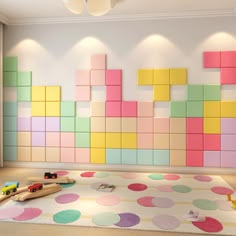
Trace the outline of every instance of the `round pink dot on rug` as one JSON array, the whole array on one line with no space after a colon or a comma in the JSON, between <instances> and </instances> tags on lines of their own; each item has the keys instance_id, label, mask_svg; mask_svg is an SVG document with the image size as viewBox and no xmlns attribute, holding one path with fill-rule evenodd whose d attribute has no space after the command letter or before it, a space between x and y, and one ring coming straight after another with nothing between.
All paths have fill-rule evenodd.
<instances>
[{"instance_id":1,"label":"round pink dot on rug","mask_svg":"<svg viewBox=\"0 0 236 236\"><path fill-rule=\"evenodd\" d=\"M173 230L177 228L180 224L180 222L176 217L169 215L157 215L159 216L155 216L152 220L153 224L160 228L164 230Z\"/></svg>"},{"instance_id":2,"label":"round pink dot on rug","mask_svg":"<svg viewBox=\"0 0 236 236\"><path fill-rule=\"evenodd\" d=\"M163 197L155 197L152 201L155 206L162 208L169 208L173 206L175 204L174 201L171 200L171 199Z\"/></svg>"},{"instance_id":3,"label":"round pink dot on rug","mask_svg":"<svg viewBox=\"0 0 236 236\"><path fill-rule=\"evenodd\" d=\"M170 185L159 185L161 186L157 186L157 189L162 192L173 192L172 186Z\"/></svg>"},{"instance_id":4,"label":"round pink dot on rug","mask_svg":"<svg viewBox=\"0 0 236 236\"><path fill-rule=\"evenodd\" d=\"M180 176L175 174L166 174L168 175L164 175L164 179L169 180L176 180L180 179Z\"/></svg>"},{"instance_id":5,"label":"round pink dot on rug","mask_svg":"<svg viewBox=\"0 0 236 236\"><path fill-rule=\"evenodd\" d=\"M121 176L124 178L128 179L132 179L137 178L138 174L137 176L137 173L135 173L129 172L131 173L127 172L129 173L123 173Z\"/></svg>"},{"instance_id":6,"label":"round pink dot on rug","mask_svg":"<svg viewBox=\"0 0 236 236\"><path fill-rule=\"evenodd\" d=\"M223 226L222 225L219 221L215 219L210 217L206 217L205 221L201 222L192 222L193 225L198 228L206 232L211 233L215 233L219 232L223 230Z\"/></svg>"},{"instance_id":7,"label":"round pink dot on rug","mask_svg":"<svg viewBox=\"0 0 236 236\"><path fill-rule=\"evenodd\" d=\"M24 221L31 220L41 215L42 214L42 210L38 208L25 208L23 213L22 214L18 216L13 218L13 220L18 221Z\"/></svg>"},{"instance_id":8,"label":"round pink dot on rug","mask_svg":"<svg viewBox=\"0 0 236 236\"><path fill-rule=\"evenodd\" d=\"M105 195L98 197L96 200L97 203L101 205L107 206L111 206L119 204L120 202L121 201L119 196L111 195Z\"/></svg>"},{"instance_id":9,"label":"round pink dot on rug","mask_svg":"<svg viewBox=\"0 0 236 236\"><path fill-rule=\"evenodd\" d=\"M70 203L75 201L79 199L80 196L77 194L71 193L67 193L69 194L65 194L57 196L55 199L56 202L62 204Z\"/></svg>"},{"instance_id":10,"label":"round pink dot on rug","mask_svg":"<svg viewBox=\"0 0 236 236\"><path fill-rule=\"evenodd\" d=\"M226 187L222 187L219 186L211 188L211 191L215 193L221 195L232 194L235 192L231 189Z\"/></svg>"},{"instance_id":11,"label":"round pink dot on rug","mask_svg":"<svg viewBox=\"0 0 236 236\"><path fill-rule=\"evenodd\" d=\"M69 174L69 172L67 171L56 171L55 173L59 176L64 176Z\"/></svg>"},{"instance_id":12,"label":"round pink dot on rug","mask_svg":"<svg viewBox=\"0 0 236 236\"><path fill-rule=\"evenodd\" d=\"M131 190L134 191L143 191L147 189L147 185L138 183L133 183L135 184L131 184L127 187Z\"/></svg>"},{"instance_id":13,"label":"round pink dot on rug","mask_svg":"<svg viewBox=\"0 0 236 236\"><path fill-rule=\"evenodd\" d=\"M82 177L94 177L94 174L97 172L84 172L79 175Z\"/></svg>"},{"instance_id":14,"label":"round pink dot on rug","mask_svg":"<svg viewBox=\"0 0 236 236\"><path fill-rule=\"evenodd\" d=\"M143 197L142 197L138 199L137 198L137 203L142 206L147 207L155 207L155 206L152 201L154 198L155 197L149 196L145 196Z\"/></svg>"},{"instance_id":15,"label":"round pink dot on rug","mask_svg":"<svg viewBox=\"0 0 236 236\"><path fill-rule=\"evenodd\" d=\"M204 182L208 182L212 181L212 178L209 176L201 175L197 175L199 176L194 176L194 179L198 181Z\"/></svg>"},{"instance_id":16,"label":"round pink dot on rug","mask_svg":"<svg viewBox=\"0 0 236 236\"><path fill-rule=\"evenodd\" d=\"M24 212L24 208L22 207L7 207L9 208L4 208L0 209L0 220L12 218L16 217L20 215Z\"/></svg>"},{"instance_id":17,"label":"round pink dot on rug","mask_svg":"<svg viewBox=\"0 0 236 236\"><path fill-rule=\"evenodd\" d=\"M217 200L215 201L219 209L225 211L236 211L232 208L232 204L231 201L219 200Z\"/></svg>"}]
</instances>

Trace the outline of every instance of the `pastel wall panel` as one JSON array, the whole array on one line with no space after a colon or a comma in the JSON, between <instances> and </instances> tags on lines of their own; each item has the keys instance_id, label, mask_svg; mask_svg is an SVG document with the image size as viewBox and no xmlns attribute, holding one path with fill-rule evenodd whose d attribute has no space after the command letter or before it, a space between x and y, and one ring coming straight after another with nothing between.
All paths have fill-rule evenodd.
<instances>
[{"instance_id":1,"label":"pastel wall panel","mask_svg":"<svg viewBox=\"0 0 236 236\"><path fill-rule=\"evenodd\" d=\"M236 84L236 68L221 68L220 73L220 78L221 84Z\"/></svg>"},{"instance_id":2,"label":"pastel wall panel","mask_svg":"<svg viewBox=\"0 0 236 236\"><path fill-rule=\"evenodd\" d=\"M137 115L140 117L153 117L154 115L154 103L152 102L145 102L139 101L141 102L137 102Z\"/></svg>"},{"instance_id":3,"label":"pastel wall panel","mask_svg":"<svg viewBox=\"0 0 236 236\"><path fill-rule=\"evenodd\" d=\"M221 68L226 67L232 67L236 68L236 51L224 51L222 52L221 53Z\"/></svg>"},{"instance_id":4,"label":"pastel wall panel","mask_svg":"<svg viewBox=\"0 0 236 236\"><path fill-rule=\"evenodd\" d=\"M45 117L46 115L46 103L44 102L33 102L31 103L32 109L31 107L32 116L40 116Z\"/></svg>"},{"instance_id":5,"label":"pastel wall panel","mask_svg":"<svg viewBox=\"0 0 236 236\"><path fill-rule=\"evenodd\" d=\"M61 100L61 87L59 86L46 86L46 101L48 101L57 102Z\"/></svg>"},{"instance_id":6,"label":"pastel wall panel","mask_svg":"<svg viewBox=\"0 0 236 236\"><path fill-rule=\"evenodd\" d=\"M186 133L186 118L170 118L170 133Z\"/></svg>"},{"instance_id":7,"label":"pastel wall panel","mask_svg":"<svg viewBox=\"0 0 236 236\"><path fill-rule=\"evenodd\" d=\"M204 133L207 134L220 134L221 127L220 120L221 122L220 118L204 118Z\"/></svg>"},{"instance_id":8,"label":"pastel wall panel","mask_svg":"<svg viewBox=\"0 0 236 236\"><path fill-rule=\"evenodd\" d=\"M122 149L122 164L129 165L136 165L137 163L137 150L135 149L133 150L129 149Z\"/></svg>"},{"instance_id":9,"label":"pastel wall panel","mask_svg":"<svg viewBox=\"0 0 236 236\"><path fill-rule=\"evenodd\" d=\"M31 132L17 132L17 143L18 147L31 147Z\"/></svg>"},{"instance_id":10,"label":"pastel wall panel","mask_svg":"<svg viewBox=\"0 0 236 236\"><path fill-rule=\"evenodd\" d=\"M91 120L91 131L94 132L105 132L106 128L106 121L105 117L92 117Z\"/></svg>"},{"instance_id":11,"label":"pastel wall panel","mask_svg":"<svg viewBox=\"0 0 236 236\"><path fill-rule=\"evenodd\" d=\"M106 116L109 117L121 117L121 102L106 102Z\"/></svg>"},{"instance_id":12,"label":"pastel wall panel","mask_svg":"<svg viewBox=\"0 0 236 236\"><path fill-rule=\"evenodd\" d=\"M214 51L210 52L210 51L208 52L203 52L203 64L204 68L220 68L221 66L221 52Z\"/></svg>"},{"instance_id":13,"label":"pastel wall panel","mask_svg":"<svg viewBox=\"0 0 236 236\"><path fill-rule=\"evenodd\" d=\"M216 101L214 100L218 101L221 100L221 86L219 85L204 85L204 100L207 101Z\"/></svg>"},{"instance_id":14,"label":"pastel wall panel","mask_svg":"<svg viewBox=\"0 0 236 236\"><path fill-rule=\"evenodd\" d=\"M4 87L3 90L3 101L6 102L13 102L17 101L17 88L15 87Z\"/></svg>"},{"instance_id":15,"label":"pastel wall panel","mask_svg":"<svg viewBox=\"0 0 236 236\"><path fill-rule=\"evenodd\" d=\"M31 138L32 140L31 142L33 147L44 147L46 143L46 136L45 132L32 132Z\"/></svg>"},{"instance_id":16,"label":"pastel wall panel","mask_svg":"<svg viewBox=\"0 0 236 236\"><path fill-rule=\"evenodd\" d=\"M29 117L18 117L18 121L17 126L18 131L31 131L31 118Z\"/></svg>"},{"instance_id":17,"label":"pastel wall panel","mask_svg":"<svg viewBox=\"0 0 236 236\"><path fill-rule=\"evenodd\" d=\"M3 102L3 112L4 116L17 116L18 112L17 102Z\"/></svg>"},{"instance_id":18,"label":"pastel wall panel","mask_svg":"<svg viewBox=\"0 0 236 236\"><path fill-rule=\"evenodd\" d=\"M137 102L135 101L123 101L121 104L122 113L122 117L137 117Z\"/></svg>"},{"instance_id":19,"label":"pastel wall panel","mask_svg":"<svg viewBox=\"0 0 236 236\"><path fill-rule=\"evenodd\" d=\"M121 164L122 160L121 159L121 149L106 149L106 163L109 164Z\"/></svg>"},{"instance_id":20,"label":"pastel wall panel","mask_svg":"<svg viewBox=\"0 0 236 236\"><path fill-rule=\"evenodd\" d=\"M122 123L121 124L122 132L123 132L130 133L128 132L132 133L137 131L137 118L121 118Z\"/></svg>"},{"instance_id":21,"label":"pastel wall panel","mask_svg":"<svg viewBox=\"0 0 236 236\"><path fill-rule=\"evenodd\" d=\"M203 118L187 118L186 122L187 126L187 133L201 133L205 132L203 130Z\"/></svg>"},{"instance_id":22,"label":"pastel wall panel","mask_svg":"<svg viewBox=\"0 0 236 236\"><path fill-rule=\"evenodd\" d=\"M106 71L104 70L91 70L91 85L97 86L101 86L105 85L105 79Z\"/></svg>"},{"instance_id":23,"label":"pastel wall panel","mask_svg":"<svg viewBox=\"0 0 236 236\"><path fill-rule=\"evenodd\" d=\"M4 161L17 161L17 148L15 145L14 147L4 146L3 149L4 157Z\"/></svg>"},{"instance_id":24,"label":"pastel wall panel","mask_svg":"<svg viewBox=\"0 0 236 236\"><path fill-rule=\"evenodd\" d=\"M221 101L221 117L224 118L235 118L236 116L236 101Z\"/></svg>"},{"instance_id":25,"label":"pastel wall panel","mask_svg":"<svg viewBox=\"0 0 236 236\"><path fill-rule=\"evenodd\" d=\"M153 69L139 69L138 72L138 82L137 80L138 85L153 85L154 73Z\"/></svg>"},{"instance_id":26,"label":"pastel wall panel","mask_svg":"<svg viewBox=\"0 0 236 236\"><path fill-rule=\"evenodd\" d=\"M204 104L204 117L214 117L216 118L221 116L221 102L219 101L205 101Z\"/></svg>"},{"instance_id":27,"label":"pastel wall panel","mask_svg":"<svg viewBox=\"0 0 236 236\"><path fill-rule=\"evenodd\" d=\"M183 85L187 83L187 69L185 68L171 68L170 71L170 84L173 85Z\"/></svg>"},{"instance_id":28,"label":"pastel wall panel","mask_svg":"<svg viewBox=\"0 0 236 236\"><path fill-rule=\"evenodd\" d=\"M168 150L154 150L153 153L153 164L159 166L169 166L170 164L170 151Z\"/></svg>"},{"instance_id":29,"label":"pastel wall panel","mask_svg":"<svg viewBox=\"0 0 236 236\"><path fill-rule=\"evenodd\" d=\"M202 167L204 163L203 160L203 151L191 150L189 151L187 151L186 163L188 167L189 166Z\"/></svg>"},{"instance_id":30,"label":"pastel wall panel","mask_svg":"<svg viewBox=\"0 0 236 236\"><path fill-rule=\"evenodd\" d=\"M68 117L69 115L69 117L77 115L76 114L76 105L74 101L62 101L60 104L60 112L61 116Z\"/></svg>"},{"instance_id":31,"label":"pastel wall panel","mask_svg":"<svg viewBox=\"0 0 236 236\"><path fill-rule=\"evenodd\" d=\"M154 129L153 126L153 122L154 124L153 118L149 117L138 117L137 122L137 131L140 133L153 133Z\"/></svg>"},{"instance_id":32,"label":"pastel wall panel","mask_svg":"<svg viewBox=\"0 0 236 236\"><path fill-rule=\"evenodd\" d=\"M3 86L6 87L13 87L17 86L17 73L15 72L3 72Z\"/></svg>"},{"instance_id":33,"label":"pastel wall panel","mask_svg":"<svg viewBox=\"0 0 236 236\"><path fill-rule=\"evenodd\" d=\"M153 88L153 100L156 101L169 101L170 99L170 86L168 85L154 85Z\"/></svg>"},{"instance_id":34,"label":"pastel wall panel","mask_svg":"<svg viewBox=\"0 0 236 236\"><path fill-rule=\"evenodd\" d=\"M33 159L30 159L34 162L45 162L46 158L46 151L45 147L32 147L32 151L31 158Z\"/></svg>"},{"instance_id":35,"label":"pastel wall panel","mask_svg":"<svg viewBox=\"0 0 236 236\"><path fill-rule=\"evenodd\" d=\"M60 148L48 147L46 149L46 162L60 162Z\"/></svg>"},{"instance_id":36,"label":"pastel wall panel","mask_svg":"<svg viewBox=\"0 0 236 236\"><path fill-rule=\"evenodd\" d=\"M121 132L121 118L106 118L106 132Z\"/></svg>"},{"instance_id":37,"label":"pastel wall panel","mask_svg":"<svg viewBox=\"0 0 236 236\"><path fill-rule=\"evenodd\" d=\"M56 116L60 116L60 102L46 102L46 116L54 117Z\"/></svg>"},{"instance_id":38,"label":"pastel wall panel","mask_svg":"<svg viewBox=\"0 0 236 236\"><path fill-rule=\"evenodd\" d=\"M90 86L76 86L76 91L75 93L76 101L90 101L91 97L91 91Z\"/></svg>"},{"instance_id":39,"label":"pastel wall panel","mask_svg":"<svg viewBox=\"0 0 236 236\"><path fill-rule=\"evenodd\" d=\"M56 132L60 131L60 118L58 117L46 117L46 131Z\"/></svg>"},{"instance_id":40,"label":"pastel wall panel","mask_svg":"<svg viewBox=\"0 0 236 236\"><path fill-rule=\"evenodd\" d=\"M31 147L18 147L17 150L17 161L27 162L31 161Z\"/></svg>"},{"instance_id":41,"label":"pastel wall panel","mask_svg":"<svg viewBox=\"0 0 236 236\"><path fill-rule=\"evenodd\" d=\"M13 56L6 56L8 57L4 57L3 60L3 71L17 71L18 69L18 58Z\"/></svg>"},{"instance_id":42,"label":"pastel wall panel","mask_svg":"<svg viewBox=\"0 0 236 236\"><path fill-rule=\"evenodd\" d=\"M121 148L122 144L121 146L121 133L113 133L107 132L106 135L106 148L115 149Z\"/></svg>"},{"instance_id":43,"label":"pastel wall panel","mask_svg":"<svg viewBox=\"0 0 236 236\"><path fill-rule=\"evenodd\" d=\"M171 117L183 117L183 118L187 116L187 103L184 101L173 101L170 103Z\"/></svg>"},{"instance_id":44,"label":"pastel wall panel","mask_svg":"<svg viewBox=\"0 0 236 236\"><path fill-rule=\"evenodd\" d=\"M90 70L77 70L76 73L75 84L76 86L81 85L90 85Z\"/></svg>"},{"instance_id":45,"label":"pastel wall panel","mask_svg":"<svg viewBox=\"0 0 236 236\"><path fill-rule=\"evenodd\" d=\"M149 133L139 133L138 136L138 141L137 139L138 145L138 149L153 149L154 137L154 135Z\"/></svg>"},{"instance_id":46,"label":"pastel wall panel","mask_svg":"<svg viewBox=\"0 0 236 236\"><path fill-rule=\"evenodd\" d=\"M106 134L104 133L91 133L91 147L94 148L105 148L106 144Z\"/></svg>"},{"instance_id":47,"label":"pastel wall panel","mask_svg":"<svg viewBox=\"0 0 236 236\"><path fill-rule=\"evenodd\" d=\"M106 69L106 55L104 54L95 54L91 56L91 69Z\"/></svg>"},{"instance_id":48,"label":"pastel wall panel","mask_svg":"<svg viewBox=\"0 0 236 236\"><path fill-rule=\"evenodd\" d=\"M186 150L186 134L170 134L170 149L179 150Z\"/></svg>"},{"instance_id":49,"label":"pastel wall panel","mask_svg":"<svg viewBox=\"0 0 236 236\"><path fill-rule=\"evenodd\" d=\"M18 71L17 74L17 86L23 86L23 87L27 86L31 86L32 84L32 72L28 71Z\"/></svg>"},{"instance_id":50,"label":"pastel wall panel","mask_svg":"<svg viewBox=\"0 0 236 236\"><path fill-rule=\"evenodd\" d=\"M137 147L137 134L135 133L122 133L122 148L124 149L128 148L126 149L133 149L131 148L136 149Z\"/></svg>"},{"instance_id":51,"label":"pastel wall panel","mask_svg":"<svg viewBox=\"0 0 236 236\"><path fill-rule=\"evenodd\" d=\"M46 146L49 147L60 147L61 141L60 134L62 133L58 132L46 132Z\"/></svg>"},{"instance_id":52,"label":"pastel wall panel","mask_svg":"<svg viewBox=\"0 0 236 236\"><path fill-rule=\"evenodd\" d=\"M30 102L31 100L31 87L18 87L17 90L17 101L20 102Z\"/></svg>"},{"instance_id":53,"label":"pastel wall panel","mask_svg":"<svg viewBox=\"0 0 236 236\"><path fill-rule=\"evenodd\" d=\"M170 166L186 166L186 151L184 150L170 150Z\"/></svg>"},{"instance_id":54,"label":"pastel wall panel","mask_svg":"<svg viewBox=\"0 0 236 236\"><path fill-rule=\"evenodd\" d=\"M106 153L105 149L101 148L91 148L91 164L105 164L106 160Z\"/></svg>"},{"instance_id":55,"label":"pastel wall panel","mask_svg":"<svg viewBox=\"0 0 236 236\"><path fill-rule=\"evenodd\" d=\"M207 167L220 167L221 165L221 152L219 151L205 151L204 154L204 166Z\"/></svg>"},{"instance_id":56,"label":"pastel wall panel","mask_svg":"<svg viewBox=\"0 0 236 236\"><path fill-rule=\"evenodd\" d=\"M170 129L170 119L168 118L156 118L155 116L154 121L154 132L157 133L169 133Z\"/></svg>"},{"instance_id":57,"label":"pastel wall panel","mask_svg":"<svg viewBox=\"0 0 236 236\"><path fill-rule=\"evenodd\" d=\"M44 102L46 98L46 87L44 86L32 86L32 101L35 102Z\"/></svg>"},{"instance_id":58,"label":"pastel wall panel","mask_svg":"<svg viewBox=\"0 0 236 236\"><path fill-rule=\"evenodd\" d=\"M76 162L79 163L89 164L90 162L90 149L88 148L76 148Z\"/></svg>"},{"instance_id":59,"label":"pastel wall panel","mask_svg":"<svg viewBox=\"0 0 236 236\"><path fill-rule=\"evenodd\" d=\"M204 86L202 85L187 85L187 100L190 101L200 101L204 100Z\"/></svg>"},{"instance_id":60,"label":"pastel wall panel","mask_svg":"<svg viewBox=\"0 0 236 236\"><path fill-rule=\"evenodd\" d=\"M232 151L236 151L236 147L235 142L236 135L227 135L223 134L222 136L221 134L221 149L224 150Z\"/></svg>"},{"instance_id":61,"label":"pastel wall panel","mask_svg":"<svg viewBox=\"0 0 236 236\"><path fill-rule=\"evenodd\" d=\"M76 132L90 132L91 128L91 119L86 117L76 117Z\"/></svg>"},{"instance_id":62,"label":"pastel wall panel","mask_svg":"<svg viewBox=\"0 0 236 236\"><path fill-rule=\"evenodd\" d=\"M106 101L121 101L122 99L122 97L121 86L106 86Z\"/></svg>"},{"instance_id":63,"label":"pastel wall panel","mask_svg":"<svg viewBox=\"0 0 236 236\"><path fill-rule=\"evenodd\" d=\"M61 117L61 131L64 132L74 132L75 130L75 117Z\"/></svg>"},{"instance_id":64,"label":"pastel wall panel","mask_svg":"<svg viewBox=\"0 0 236 236\"><path fill-rule=\"evenodd\" d=\"M170 70L168 69L155 69L154 72L154 84L159 84L166 85L170 84Z\"/></svg>"},{"instance_id":65,"label":"pastel wall panel","mask_svg":"<svg viewBox=\"0 0 236 236\"><path fill-rule=\"evenodd\" d=\"M188 101L187 104L187 117L203 117L203 102L199 101Z\"/></svg>"},{"instance_id":66,"label":"pastel wall panel","mask_svg":"<svg viewBox=\"0 0 236 236\"><path fill-rule=\"evenodd\" d=\"M32 117L31 120L31 130L34 131L45 131L46 129L46 118L44 117Z\"/></svg>"},{"instance_id":67,"label":"pastel wall panel","mask_svg":"<svg viewBox=\"0 0 236 236\"><path fill-rule=\"evenodd\" d=\"M75 148L72 148L65 147L61 148L60 152L60 156L61 162L66 163L74 163L75 161Z\"/></svg>"},{"instance_id":68,"label":"pastel wall panel","mask_svg":"<svg viewBox=\"0 0 236 236\"><path fill-rule=\"evenodd\" d=\"M16 147L17 145L17 132L11 132L13 131L7 132L9 131L4 131L3 134L3 145L6 146Z\"/></svg>"},{"instance_id":69,"label":"pastel wall panel","mask_svg":"<svg viewBox=\"0 0 236 236\"><path fill-rule=\"evenodd\" d=\"M16 131L17 129L17 117L4 116L3 121L3 130L6 131Z\"/></svg>"},{"instance_id":70,"label":"pastel wall panel","mask_svg":"<svg viewBox=\"0 0 236 236\"><path fill-rule=\"evenodd\" d=\"M221 134L236 134L236 118L222 118L221 121Z\"/></svg>"},{"instance_id":71,"label":"pastel wall panel","mask_svg":"<svg viewBox=\"0 0 236 236\"><path fill-rule=\"evenodd\" d=\"M146 150L142 149L144 150L138 150L137 153L137 164L140 165L153 165L153 150Z\"/></svg>"},{"instance_id":72,"label":"pastel wall panel","mask_svg":"<svg viewBox=\"0 0 236 236\"><path fill-rule=\"evenodd\" d=\"M217 134L205 134L204 137L204 150L213 150L220 151L221 149L221 135Z\"/></svg>"},{"instance_id":73,"label":"pastel wall panel","mask_svg":"<svg viewBox=\"0 0 236 236\"><path fill-rule=\"evenodd\" d=\"M234 151L221 151L221 167L225 167L234 168L236 167L236 152Z\"/></svg>"},{"instance_id":74,"label":"pastel wall panel","mask_svg":"<svg viewBox=\"0 0 236 236\"><path fill-rule=\"evenodd\" d=\"M105 102L91 102L91 116L94 117L105 117Z\"/></svg>"},{"instance_id":75,"label":"pastel wall panel","mask_svg":"<svg viewBox=\"0 0 236 236\"><path fill-rule=\"evenodd\" d=\"M154 149L158 149L163 150L161 149L166 149L166 150L170 148L170 135L168 134L154 134Z\"/></svg>"},{"instance_id":76,"label":"pastel wall panel","mask_svg":"<svg viewBox=\"0 0 236 236\"><path fill-rule=\"evenodd\" d=\"M190 150L203 150L203 134L187 134L187 149Z\"/></svg>"},{"instance_id":77,"label":"pastel wall panel","mask_svg":"<svg viewBox=\"0 0 236 236\"><path fill-rule=\"evenodd\" d=\"M75 146L75 134L71 132L61 132L61 147L70 148L76 147Z\"/></svg>"},{"instance_id":78,"label":"pastel wall panel","mask_svg":"<svg viewBox=\"0 0 236 236\"><path fill-rule=\"evenodd\" d=\"M106 85L120 85L121 87L122 83L122 70L106 70Z\"/></svg>"},{"instance_id":79,"label":"pastel wall panel","mask_svg":"<svg viewBox=\"0 0 236 236\"><path fill-rule=\"evenodd\" d=\"M79 132L81 133L76 133L76 147L79 148L89 148L91 146L90 143L90 135L91 137L90 133L85 133Z\"/></svg>"}]
</instances>

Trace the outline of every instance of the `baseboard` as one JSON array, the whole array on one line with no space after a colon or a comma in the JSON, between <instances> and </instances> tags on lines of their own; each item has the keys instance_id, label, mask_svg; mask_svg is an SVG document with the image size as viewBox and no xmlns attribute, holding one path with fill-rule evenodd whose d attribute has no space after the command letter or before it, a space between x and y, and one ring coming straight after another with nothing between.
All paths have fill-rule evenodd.
<instances>
[{"instance_id":1,"label":"baseboard","mask_svg":"<svg viewBox=\"0 0 236 236\"><path fill-rule=\"evenodd\" d=\"M175 167L155 166L133 165L108 165L98 164L94 165L92 164L62 163L28 162L4 162L4 168L20 168L53 169L63 169L78 170L101 171L124 171L141 172L145 172L176 173L182 173L205 174L218 174L223 175L236 174L236 168L217 168L195 167Z\"/></svg>"}]
</instances>

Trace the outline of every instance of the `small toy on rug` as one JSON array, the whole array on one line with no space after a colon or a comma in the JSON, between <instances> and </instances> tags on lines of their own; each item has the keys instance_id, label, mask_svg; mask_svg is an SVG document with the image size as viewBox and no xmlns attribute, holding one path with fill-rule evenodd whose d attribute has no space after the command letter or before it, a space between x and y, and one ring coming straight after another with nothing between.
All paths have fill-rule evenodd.
<instances>
[{"instance_id":1,"label":"small toy on rug","mask_svg":"<svg viewBox=\"0 0 236 236\"><path fill-rule=\"evenodd\" d=\"M197 222L201 222L205 221L205 217L201 215L200 214L200 213L196 211L190 210L187 214L183 215L183 217L186 221Z\"/></svg>"},{"instance_id":2,"label":"small toy on rug","mask_svg":"<svg viewBox=\"0 0 236 236\"><path fill-rule=\"evenodd\" d=\"M111 192L115 189L115 185L106 184L102 184L98 186L100 187L97 188L97 191L106 192Z\"/></svg>"},{"instance_id":3,"label":"small toy on rug","mask_svg":"<svg viewBox=\"0 0 236 236\"><path fill-rule=\"evenodd\" d=\"M45 172L44 174L44 178L47 179L56 179L57 177L57 173L55 173Z\"/></svg>"},{"instance_id":4,"label":"small toy on rug","mask_svg":"<svg viewBox=\"0 0 236 236\"><path fill-rule=\"evenodd\" d=\"M232 207L235 211L236 209L236 200L234 200L232 199L232 195L234 195L234 197L236 193L230 194L232 193L225 194L227 195L227 200L230 201L231 201L232 205Z\"/></svg>"}]
</instances>

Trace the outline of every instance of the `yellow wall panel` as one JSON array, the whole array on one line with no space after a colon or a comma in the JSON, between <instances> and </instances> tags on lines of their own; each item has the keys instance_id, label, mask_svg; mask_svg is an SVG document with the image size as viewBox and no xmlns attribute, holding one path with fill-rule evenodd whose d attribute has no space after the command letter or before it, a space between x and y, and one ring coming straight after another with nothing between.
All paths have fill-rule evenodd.
<instances>
[{"instance_id":1,"label":"yellow wall panel","mask_svg":"<svg viewBox=\"0 0 236 236\"><path fill-rule=\"evenodd\" d=\"M214 117L216 118L221 116L221 102L219 101L205 101L204 104L204 117Z\"/></svg>"},{"instance_id":2,"label":"yellow wall panel","mask_svg":"<svg viewBox=\"0 0 236 236\"><path fill-rule=\"evenodd\" d=\"M106 148L121 148L121 133L106 133Z\"/></svg>"},{"instance_id":3,"label":"yellow wall panel","mask_svg":"<svg viewBox=\"0 0 236 236\"><path fill-rule=\"evenodd\" d=\"M90 158L91 164L105 164L106 162L106 153L105 149L101 148L91 148L91 152L90 156L91 154Z\"/></svg>"},{"instance_id":4,"label":"yellow wall panel","mask_svg":"<svg viewBox=\"0 0 236 236\"><path fill-rule=\"evenodd\" d=\"M170 99L170 86L168 85L156 85L153 87L153 91L154 101L169 101Z\"/></svg>"},{"instance_id":5,"label":"yellow wall panel","mask_svg":"<svg viewBox=\"0 0 236 236\"><path fill-rule=\"evenodd\" d=\"M187 69L185 68L172 68L174 69L170 69L170 84L173 85L185 85L187 82Z\"/></svg>"},{"instance_id":6,"label":"yellow wall panel","mask_svg":"<svg viewBox=\"0 0 236 236\"><path fill-rule=\"evenodd\" d=\"M168 69L157 69L155 70L154 71L154 84L168 85L170 82L170 70Z\"/></svg>"},{"instance_id":7,"label":"yellow wall panel","mask_svg":"<svg viewBox=\"0 0 236 236\"><path fill-rule=\"evenodd\" d=\"M46 102L46 116L53 117L55 116L56 117L60 116L60 102Z\"/></svg>"},{"instance_id":8,"label":"yellow wall panel","mask_svg":"<svg viewBox=\"0 0 236 236\"><path fill-rule=\"evenodd\" d=\"M236 101L221 101L221 117L228 118L236 118Z\"/></svg>"},{"instance_id":9,"label":"yellow wall panel","mask_svg":"<svg viewBox=\"0 0 236 236\"><path fill-rule=\"evenodd\" d=\"M91 133L91 147L94 148L105 148L106 141L106 137L105 133Z\"/></svg>"},{"instance_id":10,"label":"yellow wall panel","mask_svg":"<svg viewBox=\"0 0 236 236\"><path fill-rule=\"evenodd\" d=\"M207 134L220 134L221 130L221 119L219 118L204 118L204 133Z\"/></svg>"},{"instance_id":11,"label":"yellow wall panel","mask_svg":"<svg viewBox=\"0 0 236 236\"><path fill-rule=\"evenodd\" d=\"M122 133L122 148L137 148L137 133Z\"/></svg>"},{"instance_id":12,"label":"yellow wall panel","mask_svg":"<svg viewBox=\"0 0 236 236\"><path fill-rule=\"evenodd\" d=\"M59 86L46 86L46 101L50 101L59 102L61 101L61 87Z\"/></svg>"},{"instance_id":13,"label":"yellow wall panel","mask_svg":"<svg viewBox=\"0 0 236 236\"><path fill-rule=\"evenodd\" d=\"M32 91L31 89L32 95L32 101L45 101L46 97L46 87L44 86L32 86Z\"/></svg>"},{"instance_id":14,"label":"yellow wall panel","mask_svg":"<svg viewBox=\"0 0 236 236\"><path fill-rule=\"evenodd\" d=\"M154 71L153 69L139 69L138 72L138 85L153 85Z\"/></svg>"},{"instance_id":15,"label":"yellow wall panel","mask_svg":"<svg viewBox=\"0 0 236 236\"><path fill-rule=\"evenodd\" d=\"M46 103L44 102L33 102L31 103L32 109L31 108L32 116L46 116Z\"/></svg>"}]
</instances>

